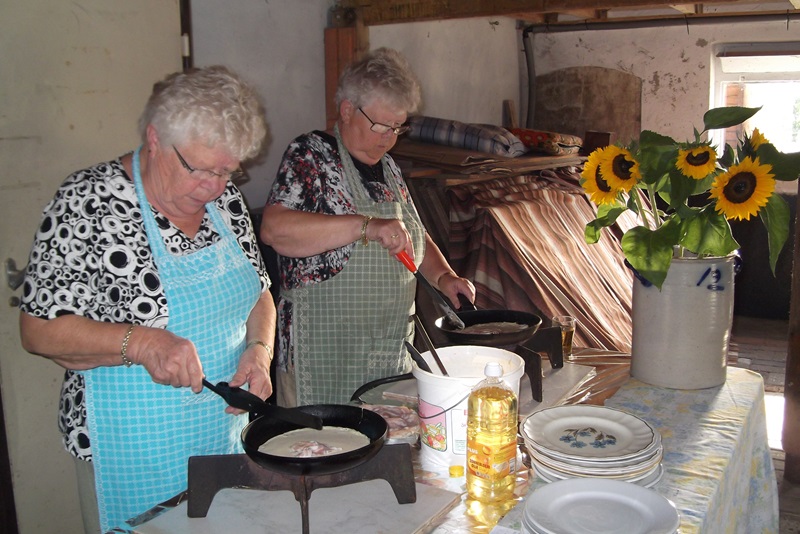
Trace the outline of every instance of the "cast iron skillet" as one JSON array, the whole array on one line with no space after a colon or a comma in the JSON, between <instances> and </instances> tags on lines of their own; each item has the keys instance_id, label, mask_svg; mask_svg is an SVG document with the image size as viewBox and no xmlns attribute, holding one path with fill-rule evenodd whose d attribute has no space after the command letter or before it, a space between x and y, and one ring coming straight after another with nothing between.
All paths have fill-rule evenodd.
<instances>
[{"instance_id":1,"label":"cast iron skillet","mask_svg":"<svg viewBox=\"0 0 800 534\"><path fill-rule=\"evenodd\" d=\"M371 440L369 444L350 452L319 457L293 458L259 452L258 448L271 438L302 427L297 425L268 416L262 416L253 420L243 429L241 438L245 452L253 461L268 469L290 475L322 475L334 473L355 467L373 457L384 444L388 431L388 424L378 413L355 406L328 404L302 406L295 409L321 418L324 426L335 426L355 429L366 435Z\"/></svg>"},{"instance_id":2,"label":"cast iron skillet","mask_svg":"<svg viewBox=\"0 0 800 534\"><path fill-rule=\"evenodd\" d=\"M453 343L496 347L520 344L532 338L542 324L542 319L537 315L527 312L508 310L477 310L473 304L465 299L461 299L462 309L468 306L474 309L457 312L458 317L463 321L466 327L479 324L498 322L512 322L527 325L524 329L514 332L494 334L465 333L451 324L445 315L435 320L434 326L440 331Z\"/></svg>"}]
</instances>

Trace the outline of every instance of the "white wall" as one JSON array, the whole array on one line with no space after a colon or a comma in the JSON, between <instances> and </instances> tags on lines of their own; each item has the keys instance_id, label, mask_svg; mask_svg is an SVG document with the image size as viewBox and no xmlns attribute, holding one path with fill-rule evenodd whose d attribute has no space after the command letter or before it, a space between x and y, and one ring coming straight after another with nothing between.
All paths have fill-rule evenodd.
<instances>
[{"instance_id":1,"label":"white wall","mask_svg":"<svg viewBox=\"0 0 800 534\"><path fill-rule=\"evenodd\" d=\"M697 25L668 27L536 34L534 42L537 75L568 67L581 66L596 66L617 69L639 76L643 81L642 110L642 128L654 130L679 140L693 139L693 126L702 131L702 116L710 106L712 49L716 44L736 42L759 42L796 40L800 34L800 22L794 21L787 27L786 21L778 22L755 22L731 24Z\"/></svg>"},{"instance_id":2,"label":"white wall","mask_svg":"<svg viewBox=\"0 0 800 534\"><path fill-rule=\"evenodd\" d=\"M251 180L241 188L251 208L261 208L265 202L283 153L290 140L304 132L325 127L324 60L324 30L328 23L329 0L272 0L268 2L193 0L192 5L195 65L202 66L218 63L227 64L256 85L264 99L272 138L264 162L247 167ZM519 76L520 48L514 20L505 18L476 18L463 20L374 26L369 28L370 48L385 46L398 49L407 56L422 83L425 114L471 122L501 123L502 100L509 99L520 102Z\"/></svg>"},{"instance_id":3,"label":"white wall","mask_svg":"<svg viewBox=\"0 0 800 534\"><path fill-rule=\"evenodd\" d=\"M80 168L120 155L138 145L137 118L155 81L181 67L178 0L83 0L79 3L54 0L0 1L0 132L0 259L13 258L19 267L24 266L44 206L67 175ZM49 534L82 532L72 457L64 450L57 426L57 409L63 369L48 360L28 354L20 347L17 310L8 301L20 291L12 291L3 280L0 301L0 377L19 528L22 534Z\"/></svg>"}]
</instances>

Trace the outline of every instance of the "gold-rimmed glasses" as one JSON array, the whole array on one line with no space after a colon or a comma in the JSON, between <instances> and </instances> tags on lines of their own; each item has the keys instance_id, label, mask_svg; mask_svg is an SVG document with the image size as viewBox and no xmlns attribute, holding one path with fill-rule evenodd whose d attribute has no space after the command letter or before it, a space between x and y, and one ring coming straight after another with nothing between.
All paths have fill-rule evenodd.
<instances>
[{"instance_id":1,"label":"gold-rimmed glasses","mask_svg":"<svg viewBox=\"0 0 800 534\"><path fill-rule=\"evenodd\" d=\"M406 125L395 127L385 124L376 122L371 119L364 111L360 106L358 109L371 124L370 130L376 133L384 134L390 131L395 135L398 136L403 134L410 130L410 126Z\"/></svg>"},{"instance_id":2,"label":"gold-rimmed glasses","mask_svg":"<svg viewBox=\"0 0 800 534\"><path fill-rule=\"evenodd\" d=\"M189 165L174 145L172 147L176 154L182 166L189 174L198 173L205 173L215 178L223 178L227 180L236 180L240 178L244 175L243 169L239 168L233 171L226 173L221 173L208 169L196 169Z\"/></svg>"}]
</instances>

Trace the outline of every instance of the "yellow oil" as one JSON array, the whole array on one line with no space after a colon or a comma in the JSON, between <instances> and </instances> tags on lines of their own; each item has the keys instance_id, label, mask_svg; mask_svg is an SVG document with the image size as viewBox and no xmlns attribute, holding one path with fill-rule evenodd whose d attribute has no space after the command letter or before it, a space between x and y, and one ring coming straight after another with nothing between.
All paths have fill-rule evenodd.
<instances>
[{"instance_id":1,"label":"yellow oil","mask_svg":"<svg viewBox=\"0 0 800 534\"><path fill-rule=\"evenodd\" d=\"M513 499L516 479L516 456L518 411L517 398L513 391L499 379L489 378L472 392L468 400L467 461L466 483L469 497L482 503L494 503Z\"/></svg>"}]
</instances>

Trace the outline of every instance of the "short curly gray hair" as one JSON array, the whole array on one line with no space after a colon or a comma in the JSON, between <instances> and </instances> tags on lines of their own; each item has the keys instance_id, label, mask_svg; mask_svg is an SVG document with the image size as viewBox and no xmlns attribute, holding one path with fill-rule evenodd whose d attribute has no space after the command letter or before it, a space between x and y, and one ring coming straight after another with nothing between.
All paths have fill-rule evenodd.
<instances>
[{"instance_id":1,"label":"short curly gray hair","mask_svg":"<svg viewBox=\"0 0 800 534\"><path fill-rule=\"evenodd\" d=\"M138 126L142 141L146 143L146 129L151 123L158 132L160 141L163 145L180 144L190 141L199 141L211 146L219 146L241 161L253 158L261 151L267 131L263 107L256 91L246 84L233 72L226 67L217 65L184 72L174 73L154 84L152 92L140 117Z\"/></svg>"},{"instance_id":2,"label":"short curly gray hair","mask_svg":"<svg viewBox=\"0 0 800 534\"><path fill-rule=\"evenodd\" d=\"M407 60L398 51L387 48L379 48L350 64L341 74L335 99L337 107L346 99L356 107L363 107L377 99L382 100L396 108L413 114L418 108L421 101L420 85Z\"/></svg>"}]
</instances>

